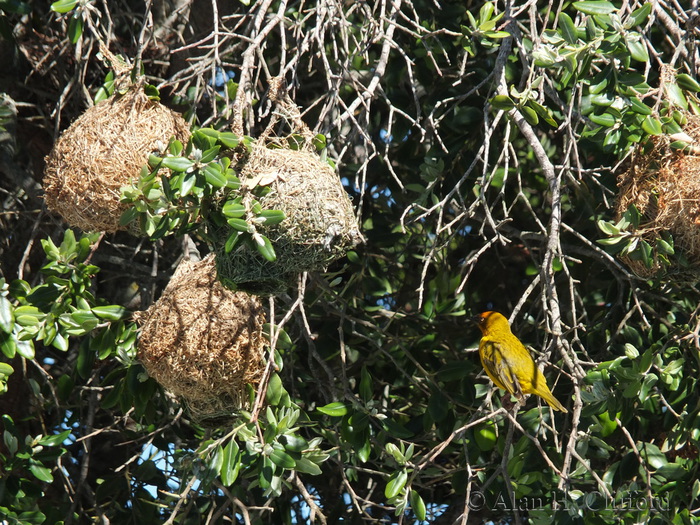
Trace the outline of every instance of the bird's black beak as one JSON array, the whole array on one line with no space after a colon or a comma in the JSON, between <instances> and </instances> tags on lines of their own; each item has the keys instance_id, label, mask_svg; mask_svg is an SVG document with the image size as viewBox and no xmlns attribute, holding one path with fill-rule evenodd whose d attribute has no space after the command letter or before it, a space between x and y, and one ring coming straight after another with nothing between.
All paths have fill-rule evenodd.
<instances>
[{"instance_id":1,"label":"bird's black beak","mask_svg":"<svg viewBox=\"0 0 700 525\"><path fill-rule=\"evenodd\" d=\"M479 324L481 320L481 315L479 314L472 316L468 319L472 322L476 324Z\"/></svg>"}]
</instances>

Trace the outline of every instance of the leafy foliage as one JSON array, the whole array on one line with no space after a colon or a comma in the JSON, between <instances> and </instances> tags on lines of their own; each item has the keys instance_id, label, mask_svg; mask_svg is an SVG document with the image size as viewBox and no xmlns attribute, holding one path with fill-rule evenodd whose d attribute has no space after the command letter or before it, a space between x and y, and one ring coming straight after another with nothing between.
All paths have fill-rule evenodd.
<instances>
[{"instance_id":1,"label":"leafy foliage","mask_svg":"<svg viewBox=\"0 0 700 525\"><path fill-rule=\"evenodd\" d=\"M133 205L123 215L121 224L125 225L135 220L139 221L139 228L155 240L171 233L182 235L191 232L205 222L214 228L229 227L230 233L225 243L225 252L230 252L240 242L245 242L269 261L276 260L275 250L266 236L258 232L257 227L281 223L285 218L284 212L277 210L263 209L257 199L246 199L236 172L231 166L231 151L240 146L249 151L252 140L249 136L240 139L230 132L220 132L211 128L204 128L194 132L186 147L176 140L171 141L166 157L150 156L148 167L133 187L124 191L122 201ZM269 181L260 180L250 189L257 198L269 190Z\"/></svg>"}]
</instances>

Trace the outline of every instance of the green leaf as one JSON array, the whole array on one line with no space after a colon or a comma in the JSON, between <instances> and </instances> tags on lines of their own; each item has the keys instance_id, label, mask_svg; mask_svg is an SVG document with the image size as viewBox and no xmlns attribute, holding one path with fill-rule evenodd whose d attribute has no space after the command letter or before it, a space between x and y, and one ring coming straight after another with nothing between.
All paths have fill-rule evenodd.
<instances>
[{"instance_id":1,"label":"green leaf","mask_svg":"<svg viewBox=\"0 0 700 525\"><path fill-rule=\"evenodd\" d=\"M240 239L241 237L241 232L235 231L237 232L232 233L227 239L225 245L225 251L226 253L230 253L236 245Z\"/></svg>"},{"instance_id":2,"label":"green leaf","mask_svg":"<svg viewBox=\"0 0 700 525\"><path fill-rule=\"evenodd\" d=\"M598 228L607 235L618 235L620 232L620 228L615 225L611 222L605 221L601 219L596 222Z\"/></svg>"},{"instance_id":3,"label":"green leaf","mask_svg":"<svg viewBox=\"0 0 700 525\"><path fill-rule=\"evenodd\" d=\"M57 388L56 388L59 399L63 401L67 401L73 391L75 384L74 379L69 375L61 375L58 381ZM108 395L115 391L119 395L119 388L114 388Z\"/></svg>"},{"instance_id":4,"label":"green leaf","mask_svg":"<svg viewBox=\"0 0 700 525\"><path fill-rule=\"evenodd\" d=\"M407 460L403 454L395 444L391 443L386 443L385 449L393 458L399 465L403 466Z\"/></svg>"},{"instance_id":5,"label":"green leaf","mask_svg":"<svg viewBox=\"0 0 700 525\"><path fill-rule=\"evenodd\" d=\"M625 35L625 40L629 51L632 58L640 62L648 62L649 58L648 52L644 42L638 39L633 39Z\"/></svg>"},{"instance_id":6,"label":"green leaf","mask_svg":"<svg viewBox=\"0 0 700 525\"><path fill-rule=\"evenodd\" d=\"M558 25L561 33L565 40L570 44L576 44L578 40L577 30L572 19L567 13L561 12L559 15Z\"/></svg>"},{"instance_id":7,"label":"green leaf","mask_svg":"<svg viewBox=\"0 0 700 525\"><path fill-rule=\"evenodd\" d=\"M199 160L202 164L206 164L212 162L217 156L221 147L217 145L203 152L202 156Z\"/></svg>"},{"instance_id":8,"label":"green leaf","mask_svg":"<svg viewBox=\"0 0 700 525\"><path fill-rule=\"evenodd\" d=\"M687 100L683 92L677 84L665 84L665 91L668 97L672 103L683 108L687 110L688 106Z\"/></svg>"},{"instance_id":9,"label":"green leaf","mask_svg":"<svg viewBox=\"0 0 700 525\"><path fill-rule=\"evenodd\" d=\"M645 375L639 393L639 398L641 402L645 402L647 399L651 390L658 380L658 376L654 373L650 373Z\"/></svg>"},{"instance_id":10,"label":"green leaf","mask_svg":"<svg viewBox=\"0 0 700 525\"><path fill-rule=\"evenodd\" d=\"M12 333L14 321L14 316L12 303L4 296L0 296L0 330L8 334Z\"/></svg>"},{"instance_id":11,"label":"green leaf","mask_svg":"<svg viewBox=\"0 0 700 525\"><path fill-rule=\"evenodd\" d=\"M639 352L636 348L635 346L630 343L625 343L624 347L626 356L630 359L635 359L639 356Z\"/></svg>"},{"instance_id":12,"label":"green leaf","mask_svg":"<svg viewBox=\"0 0 700 525\"><path fill-rule=\"evenodd\" d=\"M495 109L499 110L508 111L513 109L517 106L510 97L506 95L496 95L490 100L491 106Z\"/></svg>"},{"instance_id":13,"label":"green leaf","mask_svg":"<svg viewBox=\"0 0 700 525\"><path fill-rule=\"evenodd\" d=\"M388 418L381 421L382 427L392 436L401 439L408 439L414 436L413 432L412 432L391 418Z\"/></svg>"},{"instance_id":14,"label":"green leaf","mask_svg":"<svg viewBox=\"0 0 700 525\"><path fill-rule=\"evenodd\" d=\"M257 218L260 218L262 223L267 226L278 224L282 222L286 217L283 211L279 210L264 210L258 214Z\"/></svg>"},{"instance_id":15,"label":"green leaf","mask_svg":"<svg viewBox=\"0 0 700 525\"><path fill-rule=\"evenodd\" d=\"M663 131L660 121L652 116L648 116L642 123L642 127L645 132L651 135L660 135Z\"/></svg>"},{"instance_id":16,"label":"green leaf","mask_svg":"<svg viewBox=\"0 0 700 525\"><path fill-rule=\"evenodd\" d=\"M313 475L320 475L322 472L321 468L314 462L309 459L303 457L296 460L296 465L295 470L299 472L308 474Z\"/></svg>"},{"instance_id":17,"label":"green leaf","mask_svg":"<svg viewBox=\"0 0 700 525\"><path fill-rule=\"evenodd\" d=\"M60 257L60 253L57 246L53 242L51 238L43 239L42 238L41 243L42 247L44 250L48 259L52 260L56 260Z\"/></svg>"},{"instance_id":18,"label":"green leaf","mask_svg":"<svg viewBox=\"0 0 700 525\"><path fill-rule=\"evenodd\" d=\"M59 247L59 251L62 256L66 258L72 258L75 254L77 246L77 242L73 230L69 229L64 233L64 236L60 246Z\"/></svg>"},{"instance_id":19,"label":"green leaf","mask_svg":"<svg viewBox=\"0 0 700 525\"><path fill-rule=\"evenodd\" d=\"M240 179L236 176L234 171L230 169L225 170L226 183L226 187L233 190L237 190L241 187Z\"/></svg>"},{"instance_id":20,"label":"green leaf","mask_svg":"<svg viewBox=\"0 0 700 525\"><path fill-rule=\"evenodd\" d=\"M575 9L585 14L594 15L606 15L616 11L616 7L611 2L603 1L596 1L593 0L589 1L579 1L572 4Z\"/></svg>"},{"instance_id":21,"label":"green leaf","mask_svg":"<svg viewBox=\"0 0 700 525\"><path fill-rule=\"evenodd\" d=\"M681 358L682 359L677 359L669 363L661 372L665 375L674 376L679 373L682 369L684 365L685 361Z\"/></svg>"},{"instance_id":22,"label":"green leaf","mask_svg":"<svg viewBox=\"0 0 700 525\"><path fill-rule=\"evenodd\" d=\"M668 464L668 460L665 455L655 444L649 443L642 443L640 450L642 456L650 466L654 469L658 469Z\"/></svg>"},{"instance_id":23,"label":"green leaf","mask_svg":"<svg viewBox=\"0 0 700 525\"><path fill-rule=\"evenodd\" d=\"M656 247L659 252L664 253L669 255L673 255L675 252L674 247L669 243L663 239L658 238L656 242Z\"/></svg>"},{"instance_id":24,"label":"green leaf","mask_svg":"<svg viewBox=\"0 0 700 525\"><path fill-rule=\"evenodd\" d=\"M397 496L404 488L408 478L407 472L404 470L399 470L391 475L386 485L384 494L387 499L391 499Z\"/></svg>"},{"instance_id":25,"label":"green leaf","mask_svg":"<svg viewBox=\"0 0 700 525\"><path fill-rule=\"evenodd\" d=\"M175 139L171 139L169 145L168 150L171 156L180 157L184 149L184 145L179 140ZM162 162L161 158L158 162Z\"/></svg>"},{"instance_id":26,"label":"green leaf","mask_svg":"<svg viewBox=\"0 0 700 525\"><path fill-rule=\"evenodd\" d=\"M294 469L296 466L296 461L286 452L281 448L273 448L270 458L273 463L282 468L289 469Z\"/></svg>"},{"instance_id":27,"label":"green leaf","mask_svg":"<svg viewBox=\"0 0 700 525\"><path fill-rule=\"evenodd\" d=\"M285 450L296 453L300 453L309 448L309 444L308 441L301 437L291 434L286 434L280 437L280 441L284 446Z\"/></svg>"},{"instance_id":28,"label":"green leaf","mask_svg":"<svg viewBox=\"0 0 700 525\"><path fill-rule=\"evenodd\" d=\"M271 406L275 406L279 404L280 400L285 392L280 376L276 373L273 373L270 378L267 389L266 395L266 399L267 403Z\"/></svg>"},{"instance_id":29,"label":"green leaf","mask_svg":"<svg viewBox=\"0 0 700 525\"><path fill-rule=\"evenodd\" d=\"M107 306L92 307L92 311L97 317L111 321L117 321L123 319L128 316L128 311L126 308L116 305L111 305Z\"/></svg>"},{"instance_id":30,"label":"green leaf","mask_svg":"<svg viewBox=\"0 0 700 525\"><path fill-rule=\"evenodd\" d=\"M360 396L362 400L366 402L372 399L373 395L373 387L372 389L373 381L371 375L365 366L363 366L361 372L361 379L359 389Z\"/></svg>"},{"instance_id":31,"label":"green leaf","mask_svg":"<svg viewBox=\"0 0 700 525\"><path fill-rule=\"evenodd\" d=\"M246 209L244 205L238 202L232 200L228 200L222 208L222 212L226 217L233 218L239 218L245 215Z\"/></svg>"},{"instance_id":32,"label":"green leaf","mask_svg":"<svg viewBox=\"0 0 700 525\"><path fill-rule=\"evenodd\" d=\"M411 490L409 495L409 499L411 507L416 517L420 521L426 521L426 506L422 498L417 491Z\"/></svg>"},{"instance_id":33,"label":"green leaf","mask_svg":"<svg viewBox=\"0 0 700 525\"><path fill-rule=\"evenodd\" d=\"M323 134L316 134L312 142L317 151L321 151L325 148L327 144L327 140L325 135Z\"/></svg>"},{"instance_id":34,"label":"green leaf","mask_svg":"<svg viewBox=\"0 0 700 525\"><path fill-rule=\"evenodd\" d=\"M608 86L609 82L613 80L612 75L612 70L609 66L604 69L596 74L590 82L589 90L591 94L599 94L605 90Z\"/></svg>"},{"instance_id":35,"label":"green leaf","mask_svg":"<svg viewBox=\"0 0 700 525\"><path fill-rule=\"evenodd\" d=\"M479 25L483 25L490 20L494 12L494 6L492 2L485 2L481 7L479 13ZM473 22L476 24L476 21Z\"/></svg>"},{"instance_id":36,"label":"green leaf","mask_svg":"<svg viewBox=\"0 0 700 525\"><path fill-rule=\"evenodd\" d=\"M72 44L76 44L82 35L84 26L84 22L82 16L78 13L70 18L68 29L68 35L69 39Z\"/></svg>"},{"instance_id":37,"label":"green leaf","mask_svg":"<svg viewBox=\"0 0 700 525\"><path fill-rule=\"evenodd\" d=\"M74 9L77 4L78 4L79 0L59 0L59 1L52 3L50 9L55 12L60 13L65 13L69 12Z\"/></svg>"},{"instance_id":38,"label":"green leaf","mask_svg":"<svg viewBox=\"0 0 700 525\"><path fill-rule=\"evenodd\" d=\"M269 489L275 472L275 469L273 464L269 457L263 455L263 467L260 471L260 475L258 477L258 482L260 483L260 487L264 490Z\"/></svg>"},{"instance_id":39,"label":"green leaf","mask_svg":"<svg viewBox=\"0 0 700 525\"><path fill-rule=\"evenodd\" d=\"M18 340L15 342L16 346L16 351L19 355L28 360L34 359L35 355L35 351L33 341L29 340L23 341Z\"/></svg>"},{"instance_id":40,"label":"green leaf","mask_svg":"<svg viewBox=\"0 0 700 525\"><path fill-rule=\"evenodd\" d=\"M630 97L629 101L628 99L630 109L634 112L643 115L651 115L651 109L639 99L635 97Z\"/></svg>"},{"instance_id":41,"label":"green leaf","mask_svg":"<svg viewBox=\"0 0 700 525\"><path fill-rule=\"evenodd\" d=\"M227 223L234 229L241 232L250 232L250 226L247 221L242 219L234 218L227 219Z\"/></svg>"},{"instance_id":42,"label":"green leaf","mask_svg":"<svg viewBox=\"0 0 700 525\"><path fill-rule=\"evenodd\" d=\"M185 172L194 166L194 162L188 158L182 157L173 157L169 156L162 159L162 166L177 172Z\"/></svg>"},{"instance_id":43,"label":"green leaf","mask_svg":"<svg viewBox=\"0 0 700 525\"><path fill-rule=\"evenodd\" d=\"M53 482L53 477L50 470L42 465L42 464L31 460L29 470L38 480L49 483Z\"/></svg>"},{"instance_id":44,"label":"green leaf","mask_svg":"<svg viewBox=\"0 0 700 525\"><path fill-rule=\"evenodd\" d=\"M138 217L139 213L135 207L130 207L125 210L122 214L119 220L119 226L125 226L129 224Z\"/></svg>"},{"instance_id":45,"label":"green leaf","mask_svg":"<svg viewBox=\"0 0 700 525\"><path fill-rule=\"evenodd\" d=\"M69 341L62 333L58 332L51 343L52 346L59 350L64 352L68 350L69 346Z\"/></svg>"},{"instance_id":46,"label":"green leaf","mask_svg":"<svg viewBox=\"0 0 700 525\"><path fill-rule=\"evenodd\" d=\"M0 376L5 377L5 378L10 376L14 371L13 367L10 365L6 363L2 362L0 362Z\"/></svg>"},{"instance_id":47,"label":"green leaf","mask_svg":"<svg viewBox=\"0 0 700 525\"><path fill-rule=\"evenodd\" d=\"M76 310L70 314L70 318L79 326L86 331L89 331L96 327L99 322L98 318L91 311L87 310Z\"/></svg>"},{"instance_id":48,"label":"green leaf","mask_svg":"<svg viewBox=\"0 0 700 525\"><path fill-rule=\"evenodd\" d=\"M653 265L653 251L651 245L646 241L642 240L640 244L642 251L642 260L647 268L651 268Z\"/></svg>"},{"instance_id":49,"label":"green leaf","mask_svg":"<svg viewBox=\"0 0 700 525\"><path fill-rule=\"evenodd\" d=\"M275 251L269 239L265 236L258 233L253 234L255 245L257 250L266 260L270 262L274 262L277 258Z\"/></svg>"},{"instance_id":50,"label":"green leaf","mask_svg":"<svg viewBox=\"0 0 700 525\"><path fill-rule=\"evenodd\" d=\"M616 123L617 119L613 116L608 113L604 113L599 115L593 114L588 115L589 119L596 124L606 127L613 127Z\"/></svg>"},{"instance_id":51,"label":"green leaf","mask_svg":"<svg viewBox=\"0 0 700 525\"><path fill-rule=\"evenodd\" d=\"M144 92L149 99L152 100L159 101L160 99L160 95L159 91L156 86L155 86L151 84L146 84L144 87Z\"/></svg>"},{"instance_id":52,"label":"green leaf","mask_svg":"<svg viewBox=\"0 0 700 525\"><path fill-rule=\"evenodd\" d=\"M700 92L700 85L694 78L689 75L685 74L677 74L675 80L679 87L685 90L695 92Z\"/></svg>"},{"instance_id":53,"label":"green leaf","mask_svg":"<svg viewBox=\"0 0 700 525\"><path fill-rule=\"evenodd\" d=\"M3 440L5 444L6 448L7 448L11 455L15 455L18 449L18 441L17 437L13 435L9 430L5 430L3 434Z\"/></svg>"},{"instance_id":54,"label":"green leaf","mask_svg":"<svg viewBox=\"0 0 700 525\"><path fill-rule=\"evenodd\" d=\"M229 148L234 148L238 146L239 142L239 137L233 133L229 132L220 132L218 138L218 140L225 146Z\"/></svg>"},{"instance_id":55,"label":"green leaf","mask_svg":"<svg viewBox=\"0 0 700 525\"><path fill-rule=\"evenodd\" d=\"M181 186L180 191L180 196L184 197L190 194L192 190L195 186L197 182L197 178L196 173L192 172L184 175Z\"/></svg>"},{"instance_id":56,"label":"green leaf","mask_svg":"<svg viewBox=\"0 0 700 525\"><path fill-rule=\"evenodd\" d=\"M674 120L678 125L683 126L687 125L687 117L685 113L678 110L674 110L672 114Z\"/></svg>"},{"instance_id":57,"label":"green leaf","mask_svg":"<svg viewBox=\"0 0 700 525\"><path fill-rule=\"evenodd\" d=\"M340 417L345 416L348 412L348 408L341 402L334 402L321 407L317 407L316 410L326 415L334 417Z\"/></svg>"},{"instance_id":58,"label":"green leaf","mask_svg":"<svg viewBox=\"0 0 700 525\"><path fill-rule=\"evenodd\" d=\"M641 25L646 21L652 9L652 2L646 2L641 7L637 9L632 12L627 20L624 25L626 29L630 29L636 26Z\"/></svg>"},{"instance_id":59,"label":"green leaf","mask_svg":"<svg viewBox=\"0 0 700 525\"><path fill-rule=\"evenodd\" d=\"M149 154L147 168L148 169L156 170L160 168L163 158L153 154ZM170 149L173 149L173 143L171 143Z\"/></svg>"},{"instance_id":60,"label":"green leaf","mask_svg":"<svg viewBox=\"0 0 700 525\"><path fill-rule=\"evenodd\" d=\"M221 135L219 131L215 129L210 127L200 128L194 132L193 137L201 138L203 140L213 139L215 141L219 139ZM233 134L229 132L229 136Z\"/></svg>"},{"instance_id":61,"label":"green leaf","mask_svg":"<svg viewBox=\"0 0 700 525\"><path fill-rule=\"evenodd\" d=\"M541 117L551 126L556 127L558 123L554 119L550 110L537 102L533 100L528 100L527 105L533 108L537 113Z\"/></svg>"},{"instance_id":62,"label":"green leaf","mask_svg":"<svg viewBox=\"0 0 700 525\"><path fill-rule=\"evenodd\" d=\"M221 480L224 485L228 487L232 485L237 479L241 466L239 447L237 443L233 438L223 450L223 459L220 471Z\"/></svg>"},{"instance_id":63,"label":"green leaf","mask_svg":"<svg viewBox=\"0 0 700 525\"><path fill-rule=\"evenodd\" d=\"M480 450L487 452L492 450L496 446L497 436L494 425L491 423L484 423L474 430L474 435L475 441Z\"/></svg>"},{"instance_id":64,"label":"green leaf","mask_svg":"<svg viewBox=\"0 0 700 525\"><path fill-rule=\"evenodd\" d=\"M7 334L0 332L0 349L5 356L9 359L14 358L17 352L17 343L16 338L14 334Z\"/></svg>"},{"instance_id":65,"label":"green leaf","mask_svg":"<svg viewBox=\"0 0 700 525\"><path fill-rule=\"evenodd\" d=\"M60 433L41 437L38 441L38 444L45 446L58 446L65 442L65 441L69 436L72 430L67 430Z\"/></svg>"},{"instance_id":66,"label":"green leaf","mask_svg":"<svg viewBox=\"0 0 700 525\"><path fill-rule=\"evenodd\" d=\"M215 188L221 188L225 186L227 181L226 177L223 172L221 166L217 163L211 163L204 167L203 171L206 180L209 184Z\"/></svg>"},{"instance_id":67,"label":"green leaf","mask_svg":"<svg viewBox=\"0 0 700 525\"><path fill-rule=\"evenodd\" d=\"M539 118L537 114L534 110L527 106L523 106L519 108L521 113L527 122L532 125L537 125L539 122Z\"/></svg>"},{"instance_id":68,"label":"green leaf","mask_svg":"<svg viewBox=\"0 0 700 525\"><path fill-rule=\"evenodd\" d=\"M596 94L590 97L591 104L599 106L608 107L612 105L615 101L615 97L611 96L607 91L602 93Z\"/></svg>"}]
</instances>

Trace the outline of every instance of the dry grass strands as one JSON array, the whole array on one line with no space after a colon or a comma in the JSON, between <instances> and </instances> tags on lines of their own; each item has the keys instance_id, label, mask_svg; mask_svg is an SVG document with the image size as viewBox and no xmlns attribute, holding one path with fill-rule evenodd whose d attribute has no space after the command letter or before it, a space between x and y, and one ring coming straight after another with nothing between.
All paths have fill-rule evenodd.
<instances>
[{"instance_id":1,"label":"dry grass strands","mask_svg":"<svg viewBox=\"0 0 700 525\"><path fill-rule=\"evenodd\" d=\"M173 136L184 143L189 139L189 126L179 114L148 98L139 86L132 86L124 95L116 94L90 108L65 130L46 159L46 168L43 182L47 207L64 218L72 226L87 231L100 231L113 232L125 228L119 225L120 216L127 207L120 202L120 189L133 178L137 179L150 154L161 150Z\"/></svg>"},{"instance_id":2,"label":"dry grass strands","mask_svg":"<svg viewBox=\"0 0 700 525\"><path fill-rule=\"evenodd\" d=\"M277 253L277 260L271 263L244 245L229 254L224 253L223 246L217 251L217 266L220 277L229 287L265 294L283 291L295 278L298 273L305 271L323 270L334 260L341 257L361 239L360 234L350 200L334 170L311 152L286 149L272 149L262 146L255 146L246 163L240 180L252 187L254 180L269 181L271 191L259 201L264 209L276 209L284 212L287 219L276 225L258 228L258 231L269 238Z\"/></svg>"},{"instance_id":3,"label":"dry grass strands","mask_svg":"<svg viewBox=\"0 0 700 525\"><path fill-rule=\"evenodd\" d=\"M277 103L275 116L266 130L254 145L241 173L241 180L245 187L252 188L258 185L268 186L271 191L259 200L264 209L284 211L286 218L280 224L259 227L258 231L270 239L277 256L276 261L270 262L246 245L240 245L230 253L225 253L224 244L230 232L218 232L222 242L217 242L217 267L220 279L228 287L262 295L279 293L293 283L300 272L325 270L331 262L341 257L362 240L351 202L334 170L315 153L313 145L314 135L302 121L298 110L289 97L281 80L277 78L270 81L270 98ZM303 150L288 149L288 139L270 138L271 129L283 117L294 133L303 136Z\"/></svg>"},{"instance_id":4,"label":"dry grass strands","mask_svg":"<svg viewBox=\"0 0 700 525\"><path fill-rule=\"evenodd\" d=\"M622 258L634 273L643 278L667 276L678 282L696 282L700 277L700 148L700 116L687 115L688 121L683 131L694 141L688 149L681 151L670 148L671 139L666 136L654 137L652 146L645 151L640 148L633 154L628 170L618 178L619 191L616 204L616 216L618 221L630 206L635 204L643 218L636 233L653 246L665 230L673 235L676 254L670 267L663 266L656 256L650 269L643 262L626 256ZM687 260L687 264L677 263L678 258Z\"/></svg>"},{"instance_id":5,"label":"dry grass strands","mask_svg":"<svg viewBox=\"0 0 700 525\"><path fill-rule=\"evenodd\" d=\"M224 288L217 279L212 255L195 264L185 260L178 267L159 300L144 312L138 313L137 320L141 325L138 347L138 355L148 373L165 388L182 399L194 419L204 424L215 425L228 421L237 410L247 408L249 398L247 384L257 386L264 371L263 350L265 343L263 332L265 314L258 299L241 292L233 292Z\"/></svg>"}]
</instances>

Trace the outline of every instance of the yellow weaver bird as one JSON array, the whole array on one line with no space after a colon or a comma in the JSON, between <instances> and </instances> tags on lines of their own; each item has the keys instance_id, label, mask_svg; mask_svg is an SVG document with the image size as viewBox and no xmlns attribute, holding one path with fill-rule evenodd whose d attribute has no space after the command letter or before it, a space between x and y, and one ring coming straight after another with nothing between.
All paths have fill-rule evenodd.
<instances>
[{"instance_id":1,"label":"yellow weaver bird","mask_svg":"<svg viewBox=\"0 0 700 525\"><path fill-rule=\"evenodd\" d=\"M528 351L520 341L512 332L507 319L500 312L486 311L474 317L483 335L479 345L479 353L482 364L487 374L496 386L515 396L519 401L523 401L525 394L536 394L546 401L553 409L568 413L567 409L554 397L546 383L545 378Z\"/></svg>"}]
</instances>

